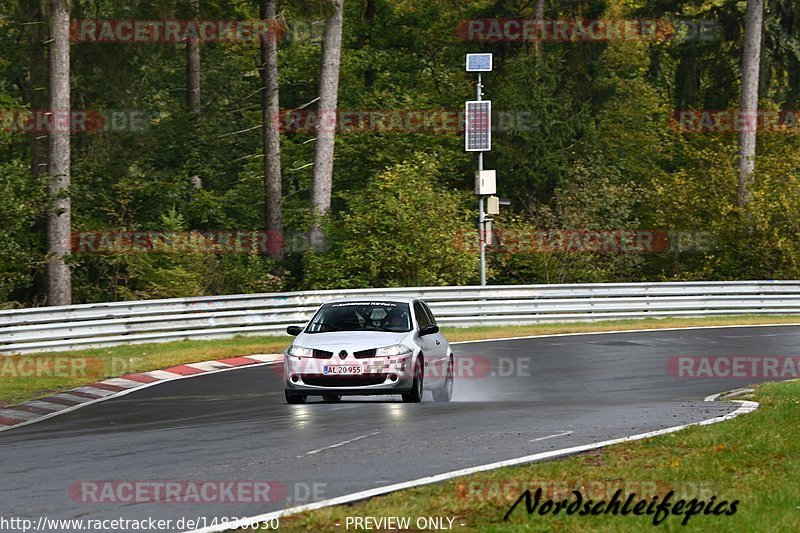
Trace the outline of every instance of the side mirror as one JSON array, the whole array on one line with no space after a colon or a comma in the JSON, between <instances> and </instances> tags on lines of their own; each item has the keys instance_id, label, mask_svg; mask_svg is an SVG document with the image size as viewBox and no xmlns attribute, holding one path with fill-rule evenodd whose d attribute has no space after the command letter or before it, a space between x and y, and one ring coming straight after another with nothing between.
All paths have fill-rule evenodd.
<instances>
[{"instance_id":1,"label":"side mirror","mask_svg":"<svg viewBox=\"0 0 800 533\"><path fill-rule=\"evenodd\" d=\"M425 336L438 333L440 330L438 326L436 325L431 325L433 324L426 326L420 330L420 336Z\"/></svg>"},{"instance_id":2,"label":"side mirror","mask_svg":"<svg viewBox=\"0 0 800 533\"><path fill-rule=\"evenodd\" d=\"M298 336L303 330L303 328L299 326L291 326L287 327L286 332L290 335L294 336Z\"/></svg>"}]
</instances>

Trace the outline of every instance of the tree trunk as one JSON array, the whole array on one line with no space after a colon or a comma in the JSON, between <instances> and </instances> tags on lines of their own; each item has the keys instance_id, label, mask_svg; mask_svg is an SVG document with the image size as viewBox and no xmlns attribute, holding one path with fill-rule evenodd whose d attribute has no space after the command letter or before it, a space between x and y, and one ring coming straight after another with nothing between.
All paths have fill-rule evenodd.
<instances>
[{"instance_id":1,"label":"tree trunk","mask_svg":"<svg viewBox=\"0 0 800 533\"><path fill-rule=\"evenodd\" d=\"M679 110L685 110L698 105L697 96L700 86L700 70L701 66L698 60L698 48L690 48L682 52L675 74L676 105Z\"/></svg>"},{"instance_id":2,"label":"tree trunk","mask_svg":"<svg viewBox=\"0 0 800 533\"><path fill-rule=\"evenodd\" d=\"M758 92L764 4L764 0L748 0L745 17L745 29L742 76L742 98L740 110L742 115L748 117L739 134L739 185L738 196L739 204L743 206L751 201L751 188L755 164L756 142L756 119L755 114L758 108Z\"/></svg>"},{"instance_id":3,"label":"tree trunk","mask_svg":"<svg viewBox=\"0 0 800 533\"><path fill-rule=\"evenodd\" d=\"M187 98L187 108L192 115L199 116L201 112L201 61L200 42L196 39L188 38L186 44L187 61L186 66ZM203 189L203 182L201 177L196 172L196 165L194 165L189 181L194 189L199 190ZM191 18L196 21L199 19L199 0L188 0L188 6ZM197 125L194 123L190 130L196 131Z\"/></svg>"},{"instance_id":4,"label":"tree trunk","mask_svg":"<svg viewBox=\"0 0 800 533\"><path fill-rule=\"evenodd\" d=\"M545 2L545 0L537 0L535 7L534 14L535 18L540 20L544 18Z\"/></svg>"},{"instance_id":5,"label":"tree trunk","mask_svg":"<svg viewBox=\"0 0 800 533\"><path fill-rule=\"evenodd\" d=\"M201 113L201 87L200 74L201 70L200 59L200 42L195 39L188 39L186 44L187 48L187 101L188 109L193 113ZM199 0L188 0L192 18L196 21L199 17Z\"/></svg>"},{"instance_id":6,"label":"tree trunk","mask_svg":"<svg viewBox=\"0 0 800 533\"><path fill-rule=\"evenodd\" d=\"M275 24L276 20L276 0L260 0L260 15L262 20L268 20L270 24L269 34L261 39L261 66L260 71L262 83L262 109L263 131L265 204L265 225L267 233L267 254L274 259L282 259L284 250L282 212L282 180L279 111L278 44Z\"/></svg>"},{"instance_id":7,"label":"tree trunk","mask_svg":"<svg viewBox=\"0 0 800 533\"><path fill-rule=\"evenodd\" d=\"M69 305L71 301L71 272L66 260L70 252L71 204L69 196L70 176L70 124L60 124L56 117L51 115L53 127L49 139L49 192L51 204L47 224L48 260L48 305ZM69 10L67 0L50 0L51 39L49 56L50 84L49 110L53 113L62 113L70 111L70 69Z\"/></svg>"},{"instance_id":8,"label":"tree trunk","mask_svg":"<svg viewBox=\"0 0 800 533\"><path fill-rule=\"evenodd\" d=\"M28 63L27 97L31 110L42 112L47 106L47 58L46 53L47 27L40 0L24 0L25 20L30 23ZM31 132L27 134L29 147L30 163L30 171L33 178L38 182L48 173L48 149L47 136L40 132ZM38 267L33 270L33 279L32 300L40 303L47 293L47 276ZM36 234L47 235L47 219L42 217L37 219L34 230Z\"/></svg>"},{"instance_id":9,"label":"tree trunk","mask_svg":"<svg viewBox=\"0 0 800 533\"><path fill-rule=\"evenodd\" d=\"M540 21L544 20L545 8L545 0L537 0L534 11L534 18ZM534 41L534 48L537 59L541 60L543 56L543 39Z\"/></svg>"},{"instance_id":10,"label":"tree trunk","mask_svg":"<svg viewBox=\"0 0 800 533\"><path fill-rule=\"evenodd\" d=\"M25 0L25 17L30 29L29 38L29 50L28 54L29 72L27 97L32 110L40 112L47 107L47 72L45 47L46 35L46 24L43 18L40 0ZM39 132L29 132L28 137L30 152L30 165L31 173L36 177L41 176L47 173L47 147L46 136Z\"/></svg>"},{"instance_id":11,"label":"tree trunk","mask_svg":"<svg viewBox=\"0 0 800 533\"><path fill-rule=\"evenodd\" d=\"M312 246L321 247L323 237L320 225L320 217L324 216L330 209L332 187L332 179L338 97L339 74L342 42L343 10L344 0L331 0L334 7L334 13L326 22L323 42L319 92L317 138L315 149L312 189L312 206L314 221L309 235Z\"/></svg>"},{"instance_id":12,"label":"tree trunk","mask_svg":"<svg viewBox=\"0 0 800 533\"><path fill-rule=\"evenodd\" d=\"M766 29L762 23L760 43L759 73L758 92L759 96L768 96L768 92L771 80L770 79L770 69L768 63L766 40Z\"/></svg>"},{"instance_id":13,"label":"tree trunk","mask_svg":"<svg viewBox=\"0 0 800 533\"><path fill-rule=\"evenodd\" d=\"M795 111L798 105L800 105L800 59L793 57L789 57L787 68L787 82L788 87L787 92L786 101L783 107L783 111Z\"/></svg>"},{"instance_id":14,"label":"tree trunk","mask_svg":"<svg viewBox=\"0 0 800 533\"><path fill-rule=\"evenodd\" d=\"M370 45L372 38L372 31L377 12L377 7L376 0L367 0L364 12L364 20L367 28L366 33L362 35L360 44L362 48ZM364 85L368 88L372 88L376 80L377 73L373 67L369 66L365 69L364 76Z\"/></svg>"}]
</instances>

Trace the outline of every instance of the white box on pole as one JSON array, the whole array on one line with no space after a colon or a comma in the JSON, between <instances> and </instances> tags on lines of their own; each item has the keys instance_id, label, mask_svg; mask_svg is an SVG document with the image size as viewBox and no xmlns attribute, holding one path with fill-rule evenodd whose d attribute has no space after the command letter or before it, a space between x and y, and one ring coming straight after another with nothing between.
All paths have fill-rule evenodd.
<instances>
[{"instance_id":1,"label":"white box on pole","mask_svg":"<svg viewBox=\"0 0 800 533\"><path fill-rule=\"evenodd\" d=\"M476 172L475 177L475 193L479 195L491 195L496 194L496 170L484 170Z\"/></svg>"}]
</instances>

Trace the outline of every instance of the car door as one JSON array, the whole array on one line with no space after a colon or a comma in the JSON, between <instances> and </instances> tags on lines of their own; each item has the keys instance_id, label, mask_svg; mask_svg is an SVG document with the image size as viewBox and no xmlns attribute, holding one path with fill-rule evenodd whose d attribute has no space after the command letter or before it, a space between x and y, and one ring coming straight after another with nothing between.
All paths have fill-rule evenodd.
<instances>
[{"instance_id":1,"label":"car door","mask_svg":"<svg viewBox=\"0 0 800 533\"><path fill-rule=\"evenodd\" d=\"M436 367L437 373L443 380L446 376L449 350L449 344L441 332L437 332L436 334L430 336L434 338L434 346L437 368ZM421 302L423 308L427 313L431 324L437 325L435 317L428 306L425 302Z\"/></svg>"},{"instance_id":2,"label":"car door","mask_svg":"<svg viewBox=\"0 0 800 533\"><path fill-rule=\"evenodd\" d=\"M439 372L437 367L439 357L437 351L439 347L436 343L436 335L420 335L421 331L427 326L431 324L431 318L420 301L415 301L413 304L415 318L417 323L418 340L424 357L424 384L426 389L431 387L435 388L442 377Z\"/></svg>"},{"instance_id":3,"label":"car door","mask_svg":"<svg viewBox=\"0 0 800 533\"><path fill-rule=\"evenodd\" d=\"M437 333L419 337L425 361L425 380L426 388L436 388L443 382L446 375L446 366L443 360L446 356L446 346L443 346L441 335ZM424 302L416 301L414 304L414 310L418 325L418 332L431 324L435 325L432 315Z\"/></svg>"}]
</instances>

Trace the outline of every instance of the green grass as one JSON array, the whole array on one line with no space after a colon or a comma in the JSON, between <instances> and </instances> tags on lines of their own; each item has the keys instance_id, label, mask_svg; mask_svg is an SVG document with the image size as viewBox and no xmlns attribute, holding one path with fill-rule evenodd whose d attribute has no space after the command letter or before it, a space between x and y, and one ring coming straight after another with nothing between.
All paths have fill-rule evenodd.
<instances>
[{"instance_id":1,"label":"green grass","mask_svg":"<svg viewBox=\"0 0 800 533\"><path fill-rule=\"evenodd\" d=\"M282 531L344 531L347 517L374 517L405 516L413 518L432 516L455 517L455 531L637 531L653 529L652 516L577 516L527 514L523 501L505 522L502 518L525 488L545 490L543 500L569 498L572 488L582 488L584 496L607 500L617 488L623 488L623 502L629 493L662 497L672 488L676 498L708 500L716 495L716 502L739 500L734 516L692 516L686 526L681 526L682 517L669 516L659 525L662 530L695 532L800 531L800 382L767 383L758 387L755 395L761 406L757 411L726 422L708 426L695 426L676 433L614 446L564 459L500 469L387 495L351 505L332 507L280 519Z\"/></svg>"},{"instance_id":2,"label":"green grass","mask_svg":"<svg viewBox=\"0 0 800 533\"><path fill-rule=\"evenodd\" d=\"M280 353L290 342L289 337L240 337L224 340L201 340L133 345L55 353L31 354L10 359L0 355L0 407L20 403L127 373L155 370L181 364L261 353ZM783 323L800 323L800 316L739 316L710 318L680 318L564 323L523 326L490 326L466 328L443 328L444 333L451 342L520 336L619 330L626 330L721 325ZM43 368L52 370L36 371L32 377L20 375L29 365L43 362ZM57 371L56 363L66 367L67 371Z\"/></svg>"}]
</instances>

